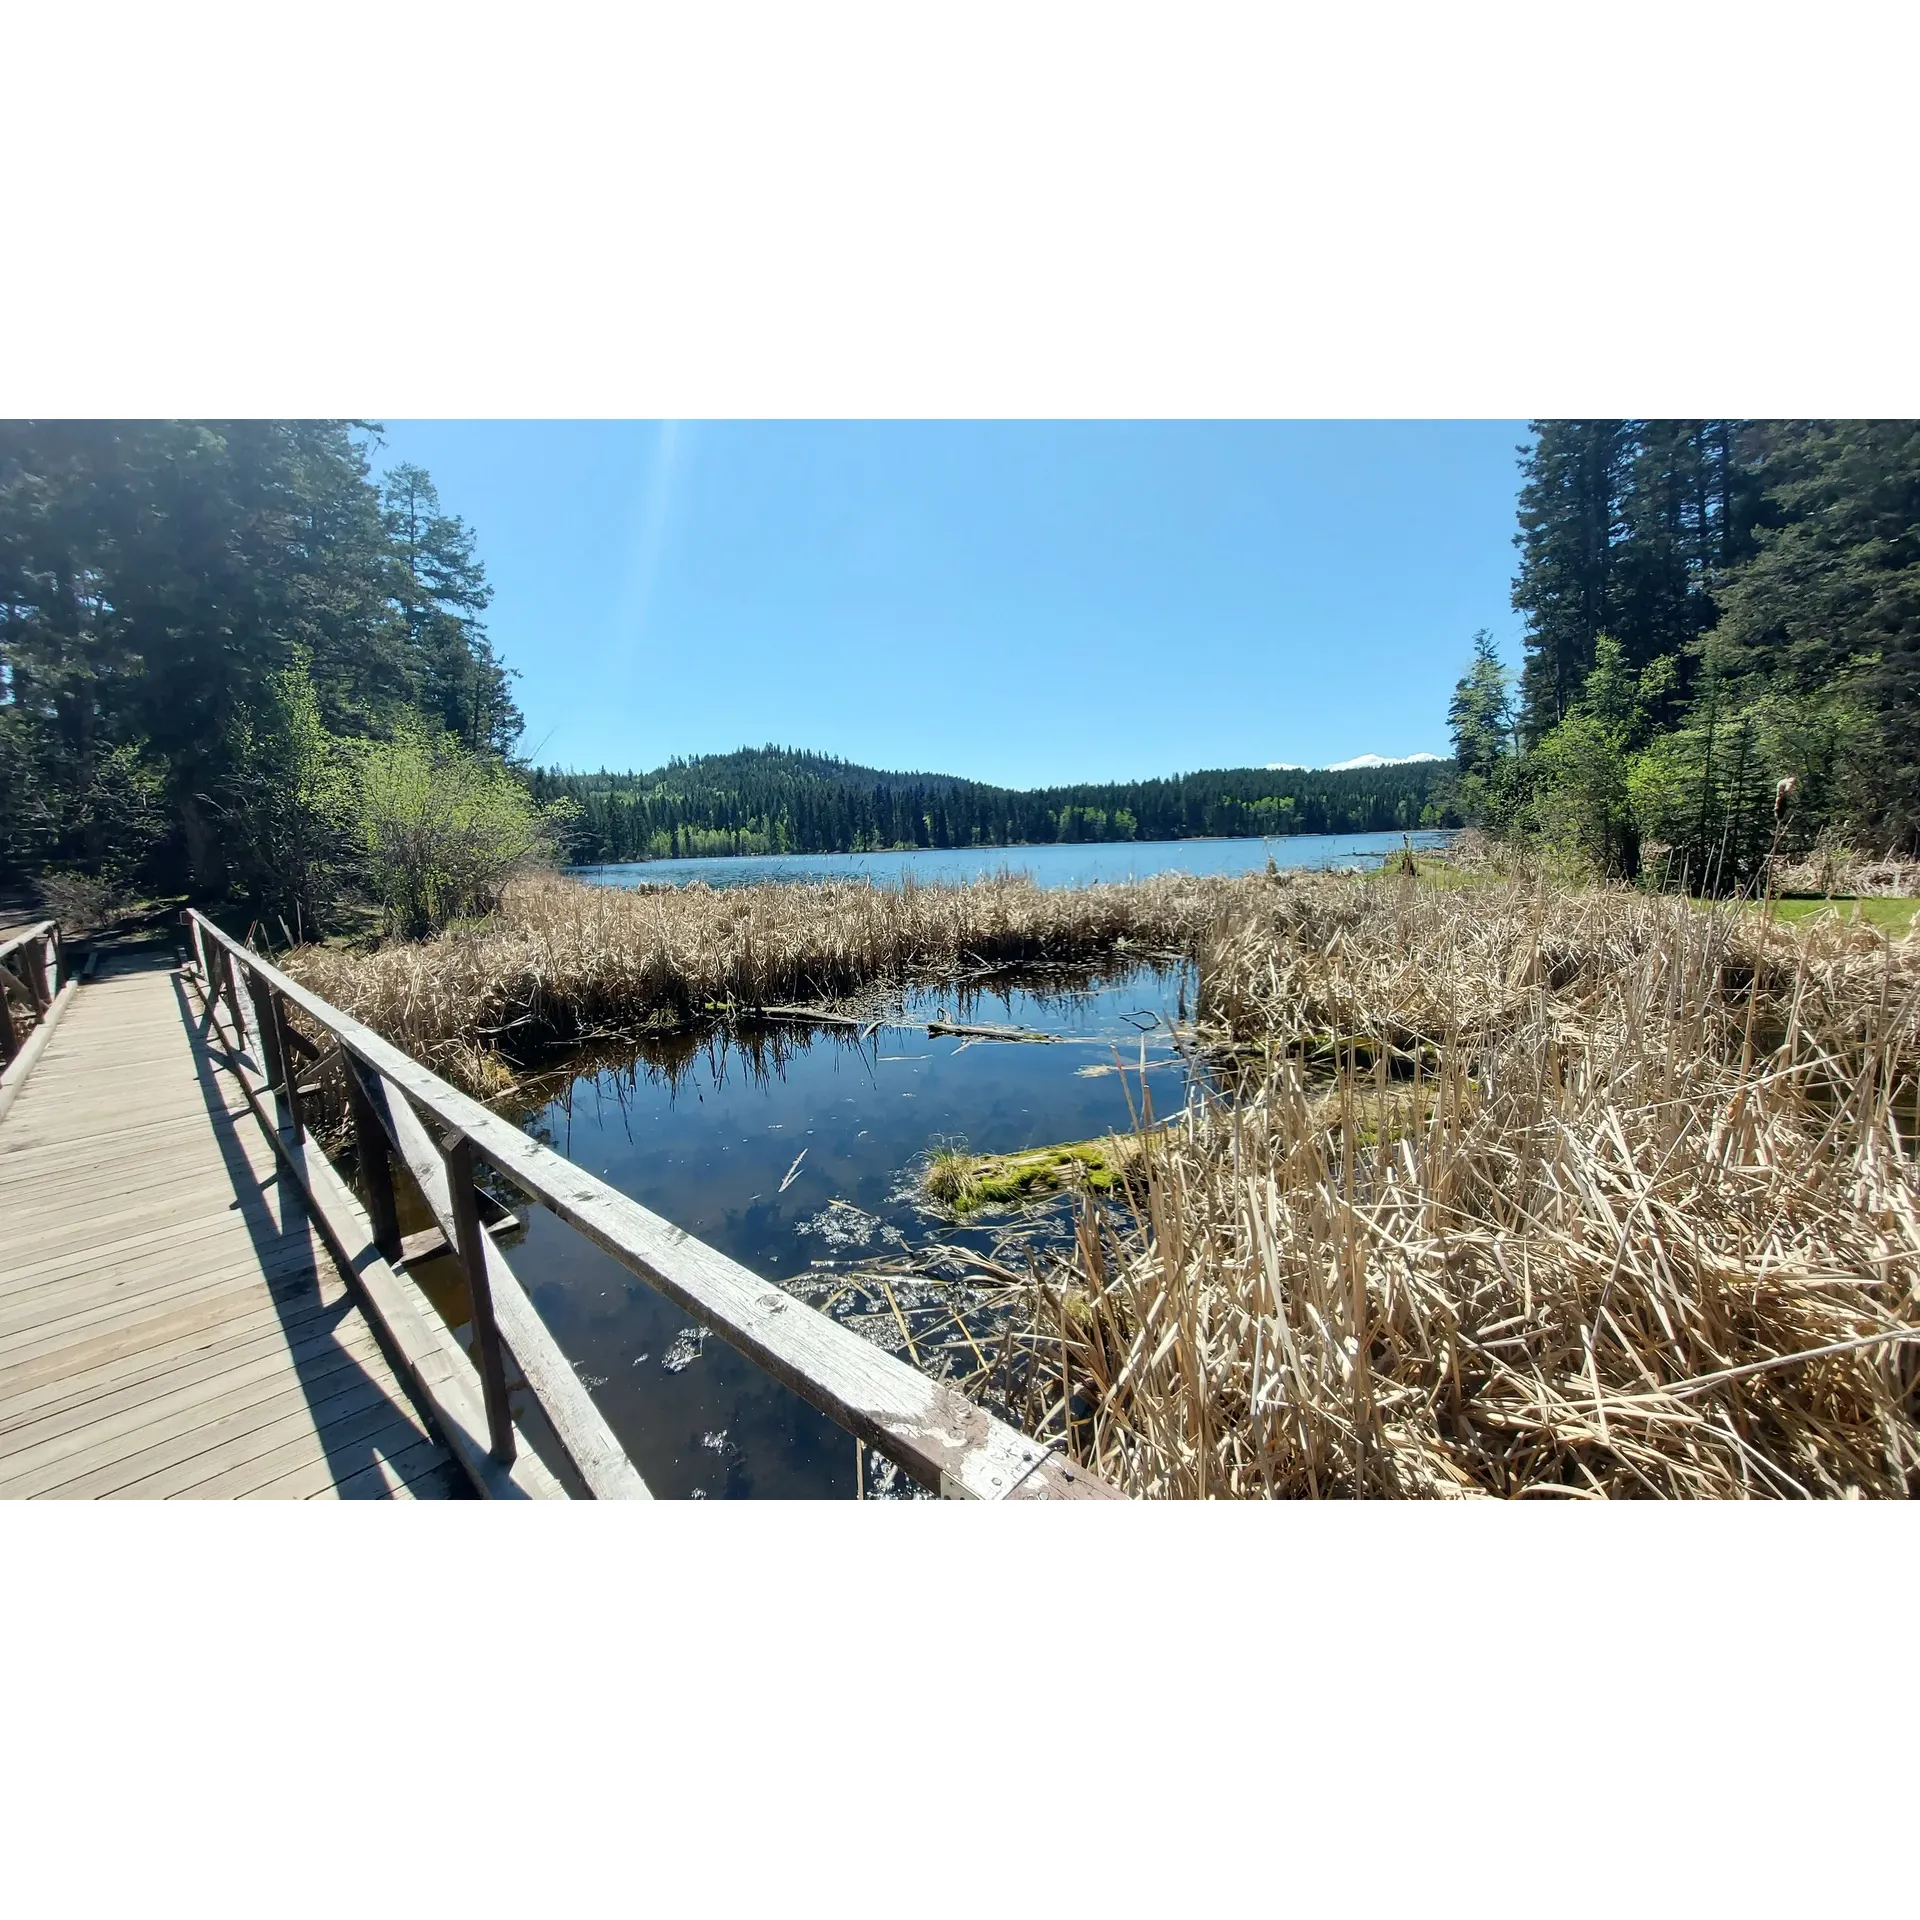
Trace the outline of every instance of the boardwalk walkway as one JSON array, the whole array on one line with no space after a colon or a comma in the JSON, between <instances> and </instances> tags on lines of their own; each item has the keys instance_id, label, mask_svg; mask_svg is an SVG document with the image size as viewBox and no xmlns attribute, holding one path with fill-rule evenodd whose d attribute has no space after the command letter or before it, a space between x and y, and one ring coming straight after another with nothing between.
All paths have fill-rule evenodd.
<instances>
[{"instance_id":1,"label":"boardwalk walkway","mask_svg":"<svg viewBox=\"0 0 1920 1920\"><path fill-rule=\"evenodd\" d=\"M0 1125L0 1497L450 1497L468 1484L412 1405L230 1075L217 1072L197 1034L184 985L164 952L115 956L76 996Z\"/></svg>"}]
</instances>

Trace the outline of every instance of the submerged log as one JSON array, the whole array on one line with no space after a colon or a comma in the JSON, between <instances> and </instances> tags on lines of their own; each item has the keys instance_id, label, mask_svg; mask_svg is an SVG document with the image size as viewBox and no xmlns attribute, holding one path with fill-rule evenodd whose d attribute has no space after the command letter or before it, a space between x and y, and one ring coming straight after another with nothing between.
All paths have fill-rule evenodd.
<instances>
[{"instance_id":1,"label":"submerged log","mask_svg":"<svg viewBox=\"0 0 1920 1920\"><path fill-rule=\"evenodd\" d=\"M859 1029L867 1024L858 1018L813 1007L784 1005L780 1006L760 1006L742 1009L741 1017L752 1020L788 1020Z\"/></svg>"},{"instance_id":2,"label":"submerged log","mask_svg":"<svg viewBox=\"0 0 1920 1920\"><path fill-rule=\"evenodd\" d=\"M957 1037L1033 1044L1058 1044L1059 1036L1038 1031L1003 1025L961 1023L943 1020L928 1022L927 1031L930 1036L952 1035Z\"/></svg>"}]
</instances>

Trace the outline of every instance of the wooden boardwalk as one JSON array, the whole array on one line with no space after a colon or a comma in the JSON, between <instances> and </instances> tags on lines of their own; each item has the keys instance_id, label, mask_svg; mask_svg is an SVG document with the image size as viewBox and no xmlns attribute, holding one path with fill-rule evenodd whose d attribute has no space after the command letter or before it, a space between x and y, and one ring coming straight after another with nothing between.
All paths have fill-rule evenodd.
<instances>
[{"instance_id":1,"label":"wooden boardwalk","mask_svg":"<svg viewBox=\"0 0 1920 1920\"><path fill-rule=\"evenodd\" d=\"M118 955L77 993L0 1124L0 1498L459 1497L469 1484L411 1402L230 1073L216 1072L169 954Z\"/></svg>"}]
</instances>

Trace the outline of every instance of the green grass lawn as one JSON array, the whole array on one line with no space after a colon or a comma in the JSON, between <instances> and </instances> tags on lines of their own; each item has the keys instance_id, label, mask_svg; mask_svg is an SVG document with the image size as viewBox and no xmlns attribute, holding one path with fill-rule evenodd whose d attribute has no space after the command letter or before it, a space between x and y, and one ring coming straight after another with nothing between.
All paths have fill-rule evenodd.
<instances>
[{"instance_id":1,"label":"green grass lawn","mask_svg":"<svg viewBox=\"0 0 1920 1920\"><path fill-rule=\"evenodd\" d=\"M1860 920L1892 936L1906 933L1920 908L1920 900L1883 897L1836 897L1830 899L1819 897L1794 897L1776 898L1771 905L1776 920L1786 923L1805 921L1829 910Z\"/></svg>"},{"instance_id":2,"label":"green grass lawn","mask_svg":"<svg viewBox=\"0 0 1920 1920\"><path fill-rule=\"evenodd\" d=\"M1838 896L1830 897L1776 897L1771 905L1774 918L1785 925L1806 921L1830 910L1861 921L1896 938L1906 933L1920 911L1920 900L1903 898ZM1439 858L1417 855L1418 879L1421 884L1441 891L1501 884L1504 876L1483 869L1463 870L1451 867ZM1386 872L1395 872L1397 856L1391 856ZM1761 903L1748 901L1747 910L1758 911ZM1711 902L1695 896L1697 905L1708 906Z\"/></svg>"}]
</instances>

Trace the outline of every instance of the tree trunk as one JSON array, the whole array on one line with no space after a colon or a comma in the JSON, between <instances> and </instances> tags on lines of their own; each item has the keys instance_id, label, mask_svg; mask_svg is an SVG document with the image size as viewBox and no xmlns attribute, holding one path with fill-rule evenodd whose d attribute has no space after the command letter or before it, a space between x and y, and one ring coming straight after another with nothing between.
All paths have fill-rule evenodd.
<instances>
[{"instance_id":1,"label":"tree trunk","mask_svg":"<svg viewBox=\"0 0 1920 1920\"><path fill-rule=\"evenodd\" d=\"M201 801L190 793L179 801L179 816L192 880L196 891L205 893L222 891L228 876L218 837Z\"/></svg>"}]
</instances>

